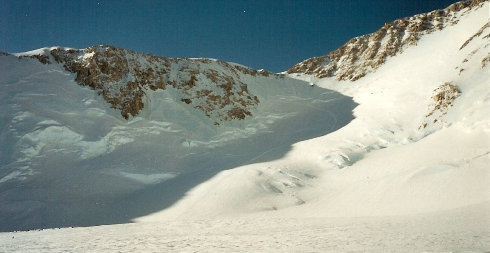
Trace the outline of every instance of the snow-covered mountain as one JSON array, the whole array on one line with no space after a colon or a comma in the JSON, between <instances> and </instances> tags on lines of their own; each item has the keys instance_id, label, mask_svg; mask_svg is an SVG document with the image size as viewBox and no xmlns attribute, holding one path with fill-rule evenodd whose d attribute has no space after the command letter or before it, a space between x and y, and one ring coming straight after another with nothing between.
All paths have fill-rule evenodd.
<instances>
[{"instance_id":1,"label":"snow-covered mountain","mask_svg":"<svg viewBox=\"0 0 490 253\"><path fill-rule=\"evenodd\" d=\"M490 54L490 1L473 0L454 4L445 9L398 20L387 24L378 32L356 38L326 56L306 60L280 75L210 59L166 59L107 46L97 46L82 50L56 47L0 56L0 227L2 231L63 226L84 226L131 222L136 224L22 233L0 234L0 242L6 250L43 249L35 246L42 234L46 243L60 249L73 249L66 237L77 238L79 250L108 249L106 245L133 246L135 250L192 249L213 250L220 242L227 249L244 250L289 251L367 251L484 251L490 248Z\"/></svg>"},{"instance_id":2,"label":"snow-covered mountain","mask_svg":"<svg viewBox=\"0 0 490 253\"><path fill-rule=\"evenodd\" d=\"M353 118L352 113L355 104L352 99L335 92L311 86L306 82L261 70L257 71L237 64L210 59L171 59L142 54L109 46L95 46L83 50L54 47L16 54L2 54L0 58L2 115L0 141L2 145L0 154L1 230L129 222L133 218L160 210L170 205L191 188L220 171L256 161L264 161L281 157L297 141L320 136L344 126Z\"/></svg>"}]
</instances>

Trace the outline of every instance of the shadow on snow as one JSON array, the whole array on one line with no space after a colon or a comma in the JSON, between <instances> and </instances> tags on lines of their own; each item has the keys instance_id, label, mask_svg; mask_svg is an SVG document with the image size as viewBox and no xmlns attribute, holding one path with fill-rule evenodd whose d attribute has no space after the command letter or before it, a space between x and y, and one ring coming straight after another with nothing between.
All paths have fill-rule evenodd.
<instances>
[{"instance_id":1,"label":"shadow on snow","mask_svg":"<svg viewBox=\"0 0 490 253\"><path fill-rule=\"evenodd\" d=\"M0 189L0 200L3 204L0 221L0 231L7 231L62 227L128 223L133 219L165 209L173 205L194 187L206 181L221 171L244 165L281 159L289 150L294 143L328 134L346 125L354 118L352 111L356 106L352 99L335 92L313 87L320 92L327 92L329 99L320 103L311 103L312 108L305 113L298 114L288 119L274 123L268 131L256 134L248 138L239 139L220 147L212 148L187 148L181 157L165 157L165 143L155 143L150 140L136 145L124 145L117 150L102 158L94 159L90 164L99 164L99 166L88 165L78 162L64 166L58 165L66 161L66 155L58 159L54 156L37 164L46 171L32 179L15 183L1 184ZM127 178L113 175L106 171L98 170L109 166L138 166L145 167L160 166L167 170L176 172L177 176L159 183L142 186ZM158 157L156 161L151 160Z\"/></svg>"}]
</instances>

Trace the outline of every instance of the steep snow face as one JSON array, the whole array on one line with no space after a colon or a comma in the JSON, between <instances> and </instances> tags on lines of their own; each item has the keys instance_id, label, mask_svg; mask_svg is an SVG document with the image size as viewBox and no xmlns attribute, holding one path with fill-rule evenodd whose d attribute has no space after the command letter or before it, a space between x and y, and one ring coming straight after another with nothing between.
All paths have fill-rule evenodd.
<instances>
[{"instance_id":1,"label":"steep snow face","mask_svg":"<svg viewBox=\"0 0 490 253\"><path fill-rule=\"evenodd\" d=\"M258 71L236 64L231 64L220 60L167 58L144 54L111 46L100 45L81 50L64 48L46 48L16 55L20 57L27 57L36 59L45 64L57 63L63 65L64 69L76 74L76 82L83 86L87 86L97 91L112 107L121 111L121 115L126 119L136 116L148 103L145 99L146 95L152 91L172 89L179 100L203 112L206 116L215 120L215 125L222 121L239 120L251 115L259 102L258 98L248 90L247 84L243 82L245 76L259 76L275 78L280 78L280 76L264 71Z\"/></svg>"},{"instance_id":2,"label":"steep snow face","mask_svg":"<svg viewBox=\"0 0 490 253\"><path fill-rule=\"evenodd\" d=\"M386 215L431 212L490 201L490 173L489 169L490 157L490 67L481 63L488 57L489 48L488 29L490 4L487 0L476 8L466 10L466 14L460 17L457 24L421 37L416 46L406 48L403 53L389 59L374 72L357 81L339 81L332 78L317 79L319 86L336 90L354 98L359 105L354 112L356 119L336 133L297 145L297 154L301 154L301 150L312 146L324 151L312 153L309 160L317 160L320 167L331 167L327 164L339 164L342 172L319 173L321 178L318 184L326 198L318 193L320 201L312 205L310 210L323 209L325 214L336 215ZM325 148L322 142L339 143ZM319 215L317 211L312 211L311 215Z\"/></svg>"},{"instance_id":3,"label":"steep snow face","mask_svg":"<svg viewBox=\"0 0 490 253\"><path fill-rule=\"evenodd\" d=\"M353 119L352 110L356 106L352 99L336 92L310 86L305 82L249 69L240 65L205 59L167 59L143 55L120 49L99 46L84 50L56 48L47 48L15 55L2 54L0 58L0 231L60 226L93 225L128 222L134 218L169 207L190 189L221 171L245 164L276 159L284 155L295 142L320 136L340 128Z\"/></svg>"},{"instance_id":4,"label":"steep snow face","mask_svg":"<svg viewBox=\"0 0 490 253\"><path fill-rule=\"evenodd\" d=\"M484 6L485 0L470 0L456 3L444 9L400 19L385 24L381 29L374 33L354 38L349 41L338 49L324 56L308 59L290 68L287 72L291 74L294 73L303 73L316 76L320 78L329 77L334 77L338 80L349 80L354 81L374 71L385 63L388 58L401 53L408 47L416 45L423 36L446 28L457 24L460 18Z\"/></svg>"}]
</instances>

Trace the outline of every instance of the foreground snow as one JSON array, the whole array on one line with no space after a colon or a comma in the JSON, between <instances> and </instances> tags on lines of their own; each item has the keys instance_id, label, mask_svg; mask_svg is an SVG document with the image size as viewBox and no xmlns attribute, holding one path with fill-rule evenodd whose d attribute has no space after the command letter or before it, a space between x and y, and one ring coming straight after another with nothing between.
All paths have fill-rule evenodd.
<instances>
[{"instance_id":1,"label":"foreground snow","mask_svg":"<svg viewBox=\"0 0 490 253\"><path fill-rule=\"evenodd\" d=\"M159 252L171 251L184 252L192 251L207 252L343 252L351 251L390 252L486 252L490 247L490 202L486 204L448 211L421 215L360 218L278 218L273 215L255 217L197 220L179 220L168 222L139 223L81 228L73 228L51 229L39 231L0 233L0 251L5 252Z\"/></svg>"}]
</instances>

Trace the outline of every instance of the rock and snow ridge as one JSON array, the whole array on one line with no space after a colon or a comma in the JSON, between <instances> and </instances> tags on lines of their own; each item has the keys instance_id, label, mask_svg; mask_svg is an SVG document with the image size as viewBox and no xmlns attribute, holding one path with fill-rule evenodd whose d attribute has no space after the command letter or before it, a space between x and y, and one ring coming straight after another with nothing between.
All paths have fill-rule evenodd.
<instances>
[{"instance_id":1,"label":"rock and snow ridge","mask_svg":"<svg viewBox=\"0 0 490 253\"><path fill-rule=\"evenodd\" d=\"M258 97L250 93L241 76L245 75L254 76L258 75L280 77L265 70L258 71L236 64L231 64L220 60L167 58L144 54L112 46L100 45L83 49L59 48L46 48L16 55L20 57L28 57L36 59L45 64L57 63L63 65L64 69L76 74L76 82L83 86L87 86L97 91L112 107L121 111L121 115L126 119L138 115L145 105L145 94L149 91L164 90L169 86L180 92L181 101L201 111L207 116L214 119L216 124L222 121L239 120L252 115L252 112L259 102Z\"/></svg>"},{"instance_id":2,"label":"rock and snow ridge","mask_svg":"<svg viewBox=\"0 0 490 253\"><path fill-rule=\"evenodd\" d=\"M355 81L380 67L389 58L401 53L408 47L417 45L417 43L424 35L441 30L458 23L460 17L465 16L473 10L480 8L485 4L486 0L472 0L455 3L442 10L437 10L430 12L400 19L387 23L380 29L376 32L351 39L340 48L320 57L314 57L303 61L290 68L287 72L291 74L294 73L303 73L315 76L319 78L330 77L334 77L338 80L348 80Z\"/></svg>"}]
</instances>

